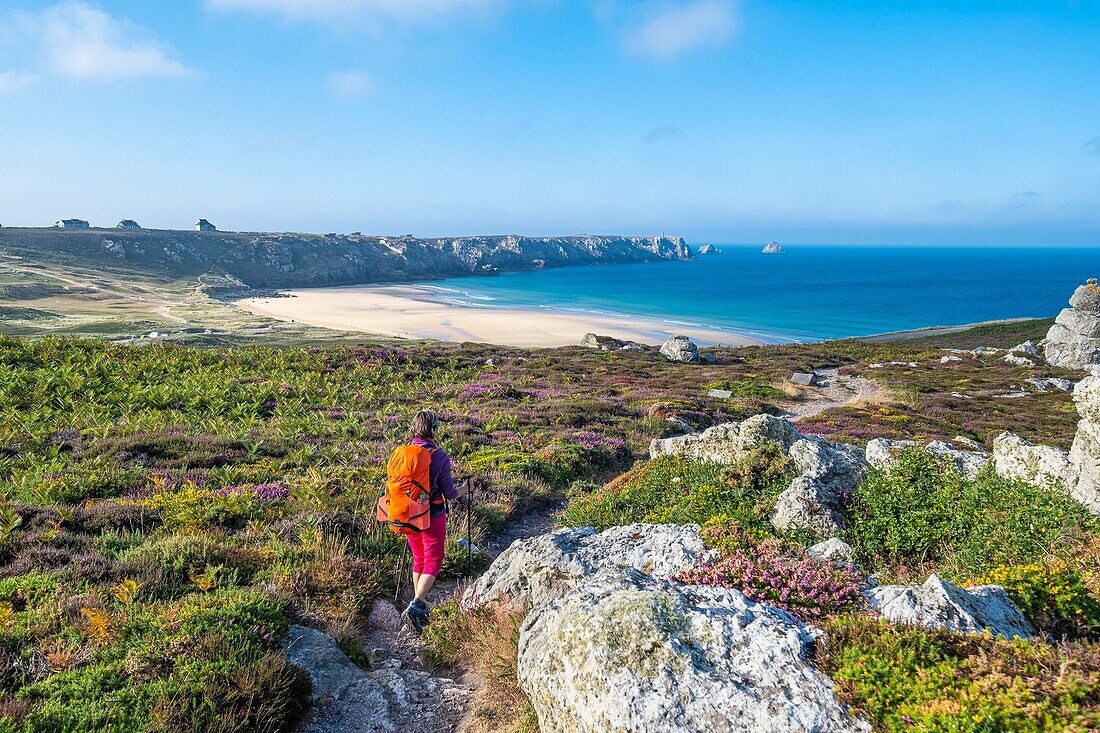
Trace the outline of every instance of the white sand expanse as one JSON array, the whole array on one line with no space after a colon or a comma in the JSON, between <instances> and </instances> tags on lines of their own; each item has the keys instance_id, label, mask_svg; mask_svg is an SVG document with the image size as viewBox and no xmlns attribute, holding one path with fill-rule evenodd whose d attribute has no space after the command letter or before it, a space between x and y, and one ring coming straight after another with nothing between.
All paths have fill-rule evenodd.
<instances>
[{"instance_id":1,"label":"white sand expanse","mask_svg":"<svg viewBox=\"0 0 1100 733\"><path fill-rule=\"evenodd\" d=\"M292 297L252 298L236 301L237 306L252 313L314 326L411 339L430 339L459 342L465 341L526 347L551 347L576 344L589 332L646 344L659 345L670 335L683 333L701 344L748 345L762 343L742 333L681 324L656 318L456 303L448 301L440 289L419 285L358 286L288 290L283 292Z\"/></svg>"}]
</instances>

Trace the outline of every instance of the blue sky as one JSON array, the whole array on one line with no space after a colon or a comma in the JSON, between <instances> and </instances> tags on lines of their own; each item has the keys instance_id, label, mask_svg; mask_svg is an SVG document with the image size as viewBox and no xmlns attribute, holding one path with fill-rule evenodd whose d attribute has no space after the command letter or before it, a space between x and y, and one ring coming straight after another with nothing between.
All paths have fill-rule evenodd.
<instances>
[{"instance_id":1,"label":"blue sky","mask_svg":"<svg viewBox=\"0 0 1100 733\"><path fill-rule=\"evenodd\" d=\"M185 227L201 215L228 229L343 231L428 235L491 233L678 233L696 241L864 242L910 244L1100 244L1100 3L1089 0L1032 2L927 2L886 9L876 2L769 2L749 0L106 0L100 2L0 0L0 225L40 225L65 215L109 226L125 216L155 227Z\"/></svg>"}]
</instances>

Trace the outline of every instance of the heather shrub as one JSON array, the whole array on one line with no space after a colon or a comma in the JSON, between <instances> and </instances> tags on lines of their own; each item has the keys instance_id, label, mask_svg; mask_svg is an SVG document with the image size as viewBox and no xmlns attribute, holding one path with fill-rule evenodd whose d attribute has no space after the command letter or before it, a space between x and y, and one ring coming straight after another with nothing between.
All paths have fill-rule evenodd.
<instances>
[{"instance_id":1,"label":"heather shrub","mask_svg":"<svg viewBox=\"0 0 1100 733\"><path fill-rule=\"evenodd\" d=\"M785 547L775 541L750 543L747 548L734 547L715 563L694 568L683 572L676 578L681 582L697 585L735 588L751 600L777 607L802 620L812 622L865 608L866 603L859 589L862 580L853 568L845 568L818 561L797 548Z\"/></svg>"},{"instance_id":2,"label":"heather shrub","mask_svg":"<svg viewBox=\"0 0 1100 733\"><path fill-rule=\"evenodd\" d=\"M170 733L291 733L308 710L310 687L309 677L305 672L289 663L280 655L268 653L258 659L227 672L217 671L202 680L201 685L170 687L158 696L153 711L153 731Z\"/></svg>"},{"instance_id":3,"label":"heather shrub","mask_svg":"<svg viewBox=\"0 0 1100 733\"><path fill-rule=\"evenodd\" d=\"M1004 587L1011 599L1039 629L1060 636L1084 636L1100 634L1100 603L1085 585L1079 572L1061 561L1053 565L1033 564L994 567L986 573L970 581L968 585L999 585Z\"/></svg>"},{"instance_id":4,"label":"heather shrub","mask_svg":"<svg viewBox=\"0 0 1100 733\"><path fill-rule=\"evenodd\" d=\"M328 558L320 558L277 578L276 583L296 604L298 614L305 618L314 619L328 625L340 626L353 625L356 619L369 610L371 600L379 593L381 582L377 570L371 562L362 558L342 554Z\"/></svg>"},{"instance_id":5,"label":"heather shrub","mask_svg":"<svg viewBox=\"0 0 1100 733\"><path fill-rule=\"evenodd\" d=\"M892 624L865 617L847 616L824 622L825 637L816 644L815 665L832 679L839 698L869 720L876 731L887 733L938 733L945 731L964 733L1083 733L1100 727L1100 646L1093 644L1070 644L1052 645Z\"/></svg>"},{"instance_id":6,"label":"heather shrub","mask_svg":"<svg viewBox=\"0 0 1100 733\"><path fill-rule=\"evenodd\" d=\"M950 465L940 466L932 456L922 451L905 451L899 456L896 470L872 473L856 491L845 539L852 545L859 563L871 569L898 572L936 568L948 577L961 581L986 572L998 565L1030 563L1054 553L1065 553L1089 534L1097 532L1098 520L1072 499L1051 489L1000 478L988 470L975 480L965 479Z\"/></svg>"}]
</instances>

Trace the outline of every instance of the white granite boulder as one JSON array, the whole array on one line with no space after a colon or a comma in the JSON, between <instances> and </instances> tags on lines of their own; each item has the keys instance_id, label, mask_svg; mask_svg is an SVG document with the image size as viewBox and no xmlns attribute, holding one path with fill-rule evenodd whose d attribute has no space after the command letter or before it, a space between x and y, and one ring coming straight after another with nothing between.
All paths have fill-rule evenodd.
<instances>
[{"instance_id":1,"label":"white granite boulder","mask_svg":"<svg viewBox=\"0 0 1100 733\"><path fill-rule=\"evenodd\" d=\"M1077 384L1074 390L1073 398L1081 418L1069 455L1069 460L1076 472L1069 488L1071 495L1092 512L1100 515L1100 376L1090 376Z\"/></svg>"},{"instance_id":2,"label":"white granite boulder","mask_svg":"<svg viewBox=\"0 0 1100 733\"><path fill-rule=\"evenodd\" d=\"M482 576L464 592L462 603L467 608L494 602L527 607L565 594L580 580L604 568L634 568L655 577L671 577L700 564L717 560L717 553L704 545L698 525L659 525L636 524L610 528L601 533L590 527L563 529L515 542L501 553Z\"/></svg>"},{"instance_id":3,"label":"white granite boulder","mask_svg":"<svg viewBox=\"0 0 1100 733\"><path fill-rule=\"evenodd\" d=\"M777 443L786 453L801 436L794 425L788 420L767 414L758 414L743 421L716 425L701 432L668 438L653 440L650 445L650 458L675 455L699 461L712 461L724 464L733 464L746 453L768 442Z\"/></svg>"},{"instance_id":4,"label":"white granite boulder","mask_svg":"<svg viewBox=\"0 0 1100 733\"><path fill-rule=\"evenodd\" d=\"M809 547L807 551L810 556L823 562L829 562L842 565L850 565L854 559L854 552L851 546L838 538L832 538Z\"/></svg>"},{"instance_id":5,"label":"white granite boulder","mask_svg":"<svg viewBox=\"0 0 1100 733\"><path fill-rule=\"evenodd\" d=\"M1070 300L1070 307L1061 311L1043 341L1044 354L1049 364L1078 369L1086 369L1092 365L1100 364L1100 284L1093 278L1076 289Z\"/></svg>"},{"instance_id":6,"label":"white granite boulder","mask_svg":"<svg viewBox=\"0 0 1100 733\"><path fill-rule=\"evenodd\" d=\"M1068 488L1071 484L1075 472L1066 451L1047 446L1036 445L1009 432L1003 432L994 440L993 462L996 473L1003 478L1015 479L1038 485L1046 485L1056 482Z\"/></svg>"},{"instance_id":7,"label":"white granite boulder","mask_svg":"<svg viewBox=\"0 0 1100 733\"><path fill-rule=\"evenodd\" d=\"M1007 638L1031 638L1037 631L1009 598L1003 587L992 585L961 588L933 573L923 585L892 585L876 587L867 591L868 602L873 610L877 610L884 620L967 633L980 633L986 630Z\"/></svg>"},{"instance_id":8,"label":"white granite boulder","mask_svg":"<svg viewBox=\"0 0 1100 733\"><path fill-rule=\"evenodd\" d=\"M802 624L782 611L750 601L734 589L686 586L633 571L604 571L587 579L572 592L531 613L520 631L519 679L536 712L541 733L605 733L609 732L714 733L721 730L754 733L821 733L870 732L869 724L853 717L835 698L831 681L806 661L813 637Z\"/></svg>"},{"instance_id":9,"label":"white granite boulder","mask_svg":"<svg viewBox=\"0 0 1100 733\"><path fill-rule=\"evenodd\" d=\"M687 336L679 335L675 335L668 338L660 348L660 354L666 357L669 361L683 363L698 363L702 361L699 354L697 345Z\"/></svg>"}]
</instances>

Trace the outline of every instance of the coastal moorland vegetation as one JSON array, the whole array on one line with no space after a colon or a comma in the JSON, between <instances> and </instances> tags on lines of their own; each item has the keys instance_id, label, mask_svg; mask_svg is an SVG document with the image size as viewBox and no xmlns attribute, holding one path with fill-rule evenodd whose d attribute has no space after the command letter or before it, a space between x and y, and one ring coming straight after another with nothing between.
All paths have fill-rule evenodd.
<instances>
[{"instance_id":1,"label":"coastal moorland vegetation","mask_svg":"<svg viewBox=\"0 0 1100 733\"><path fill-rule=\"evenodd\" d=\"M374 598L399 595L410 573L403 541L374 525L372 509L389 449L403 439L411 414L428 404L443 413L445 442L461 474L474 474L482 486L472 518L475 544L483 544L522 514L565 506L560 522L605 527L637 521L698 522L722 557L699 582L726 583L825 627L831 636L819 654L843 696L883 730L1088 730L1098 724L1097 599L1100 592L1096 521L1072 502L1044 489L987 476L965 479L915 453L903 455L895 471L874 474L853 494L846 534L864 571L899 580L935 569L960 583L1002 582L1049 641L1007 642L901 629L853 616L855 572L815 565L804 552L812 536L776 534L766 517L790 470L780 452L762 449L735 466L721 467L669 458L643 462L651 438L807 403L814 393L788 384L790 372L830 366L864 375L887 390L877 403L832 407L802 423L800 430L858 442L882 435L927 439L960 435L987 445L1004 428L1036 441L1065 446L1078 417L1065 393L1029 388L1023 378L1048 370L1022 370L987 354L941 364L945 346L1010 346L1045 329L1042 322L1022 322L1003 329L881 343L850 341L712 350L714 365L669 364L655 350L603 352L578 348L539 350L423 342L203 348L172 344L118 345L91 339L0 337L0 731L291 731L307 707L309 682L279 651L290 623L311 625L332 634L353 659L367 664L358 633ZM448 605L436 612L430 639L436 663L474 666L498 688L480 712L485 731L529 728L532 717L514 680L516 614L471 616ZM444 571L451 579L479 571L453 543ZM929 409L966 379L969 398ZM1017 680L1003 693L992 693L985 679ZM707 396L716 387L734 393L728 400ZM1055 683L1039 671L1063 669ZM945 501L967 510L942 513Z\"/></svg>"}]
</instances>

